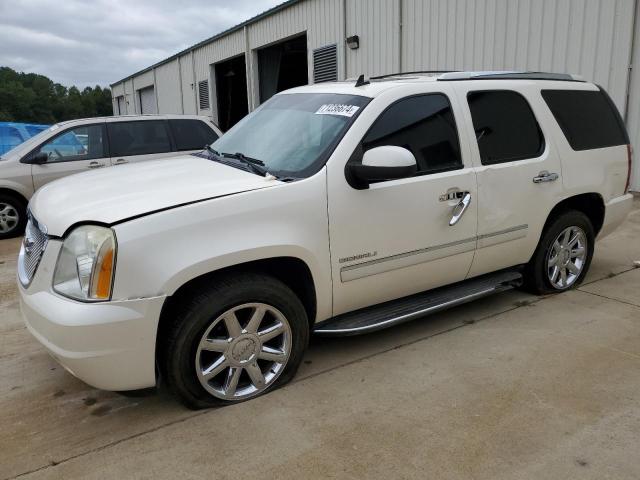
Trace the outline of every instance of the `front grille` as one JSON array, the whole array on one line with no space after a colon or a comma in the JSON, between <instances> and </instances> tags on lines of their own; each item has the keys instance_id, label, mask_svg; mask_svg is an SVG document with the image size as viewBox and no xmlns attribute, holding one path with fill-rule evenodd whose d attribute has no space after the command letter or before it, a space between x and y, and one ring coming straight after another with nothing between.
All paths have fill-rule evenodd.
<instances>
[{"instance_id":1,"label":"front grille","mask_svg":"<svg viewBox=\"0 0 640 480\"><path fill-rule=\"evenodd\" d=\"M21 283L26 287L30 284L37 269L47 244L48 238L45 227L39 224L35 218L29 212L28 217L28 221L18 260L18 272Z\"/></svg>"}]
</instances>

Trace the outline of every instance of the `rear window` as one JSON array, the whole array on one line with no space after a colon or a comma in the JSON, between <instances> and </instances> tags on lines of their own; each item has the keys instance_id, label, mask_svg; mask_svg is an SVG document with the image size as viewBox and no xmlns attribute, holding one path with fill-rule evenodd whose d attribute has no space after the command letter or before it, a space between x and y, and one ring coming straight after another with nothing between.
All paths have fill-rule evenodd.
<instances>
[{"instance_id":1,"label":"rear window","mask_svg":"<svg viewBox=\"0 0 640 480\"><path fill-rule=\"evenodd\" d=\"M572 148L577 151L601 148L629 144L628 137L618 111L606 93L602 91L552 90L543 90L542 95Z\"/></svg>"},{"instance_id":2,"label":"rear window","mask_svg":"<svg viewBox=\"0 0 640 480\"><path fill-rule=\"evenodd\" d=\"M108 123L109 136L111 149L111 157L117 157L150 154L163 153L171 151L171 146L166 126L166 122L162 120L150 120L146 121L118 122Z\"/></svg>"},{"instance_id":3,"label":"rear window","mask_svg":"<svg viewBox=\"0 0 640 480\"><path fill-rule=\"evenodd\" d=\"M218 135L202 121L198 120L180 120L169 120L169 124L172 131L176 145L177 151L194 150L203 150L205 146L210 145L218 139Z\"/></svg>"}]
</instances>

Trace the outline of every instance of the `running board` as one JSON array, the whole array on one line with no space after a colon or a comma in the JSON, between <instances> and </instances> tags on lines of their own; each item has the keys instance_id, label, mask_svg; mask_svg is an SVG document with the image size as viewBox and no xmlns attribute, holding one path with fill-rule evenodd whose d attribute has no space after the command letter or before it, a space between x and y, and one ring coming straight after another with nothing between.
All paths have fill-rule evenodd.
<instances>
[{"instance_id":1,"label":"running board","mask_svg":"<svg viewBox=\"0 0 640 480\"><path fill-rule=\"evenodd\" d=\"M495 293L511 289L522 284L522 275L519 271L511 270L506 270L482 276L447 286L347 313L319 323L314 330L315 334L323 336L344 336L364 334L396 325L477 299Z\"/></svg>"}]
</instances>

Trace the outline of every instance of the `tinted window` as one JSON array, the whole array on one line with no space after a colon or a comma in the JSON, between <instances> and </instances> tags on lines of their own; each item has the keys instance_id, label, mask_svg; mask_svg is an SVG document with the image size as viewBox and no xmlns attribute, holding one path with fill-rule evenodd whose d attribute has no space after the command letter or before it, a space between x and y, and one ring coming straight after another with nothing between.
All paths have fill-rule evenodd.
<instances>
[{"instance_id":1,"label":"tinted window","mask_svg":"<svg viewBox=\"0 0 640 480\"><path fill-rule=\"evenodd\" d=\"M47 153L49 157L49 162L58 162L67 161L88 160L106 157L105 148L104 129L102 125L92 125L75 128L62 133L41 146L38 151Z\"/></svg>"},{"instance_id":2,"label":"tinted window","mask_svg":"<svg viewBox=\"0 0 640 480\"><path fill-rule=\"evenodd\" d=\"M173 134L176 145L177 151L204 149L205 145L210 145L218 139L218 135L208 126L203 121L197 120L169 120L169 124Z\"/></svg>"},{"instance_id":3,"label":"tinted window","mask_svg":"<svg viewBox=\"0 0 640 480\"><path fill-rule=\"evenodd\" d=\"M152 120L152 121L116 122L108 124L109 133L111 148L111 156L116 157L149 154L171 152L171 146L168 135L165 121Z\"/></svg>"},{"instance_id":4,"label":"tinted window","mask_svg":"<svg viewBox=\"0 0 640 480\"><path fill-rule=\"evenodd\" d=\"M575 150L581 150L601 148L625 144L629 142L624 126L617 110L606 94L600 91L550 90L544 90L541 93L571 146Z\"/></svg>"},{"instance_id":5,"label":"tinted window","mask_svg":"<svg viewBox=\"0 0 640 480\"><path fill-rule=\"evenodd\" d=\"M406 98L395 103L380 115L363 140L363 151L380 146L398 146L410 150L416 158L419 173L431 173L458 168L462 166L458 137L455 121L450 104L447 97L441 94L432 94Z\"/></svg>"},{"instance_id":6,"label":"tinted window","mask_svg":"<svg viewBox=\"0 0 640 480\"><path fill-rule=\"evenodd\" d=\"M537 121L526 99L518 93L511 91L483 91L468 93L468 100L482 164L486 165L537 157L542 153L544 146L544 141Z\"/></svg>"}]
</instances>

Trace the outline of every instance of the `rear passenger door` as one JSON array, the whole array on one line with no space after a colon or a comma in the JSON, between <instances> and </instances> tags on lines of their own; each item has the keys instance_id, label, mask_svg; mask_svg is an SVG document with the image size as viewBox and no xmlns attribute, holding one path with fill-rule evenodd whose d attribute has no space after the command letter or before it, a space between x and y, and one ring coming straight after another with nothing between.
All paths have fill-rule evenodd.
<instances>
[{"instance_id":1,"label":"rear passenger door","mask_svg":"<svg viewBox=\"0 0 640 480\"><path fill-rule=\"evenodd\" d=\"M467 108L466 129L471 142L478 184L478 234L477 249L469 276L475 276L528 262L535 249L548 214L562 196L561 165L557 151L550 139L548 111L543 106L539 88L535 85L524 85L517 90L505 88L503 81L484 81L460 82L456 85L461 103Z\"/></svg>"},{"instance_id":2,"label":"rear passenger door","mask_svg":"<svg viewBox=\"0 0 640 480\"><path fill-rule=\"evenodd\" d=\"M162 119L122 121L107 121L107 128L109 137L111 153L111 164L115 166L124 164L169 157L175 155L167 121Z\"/></svg>"}]
</instances>

